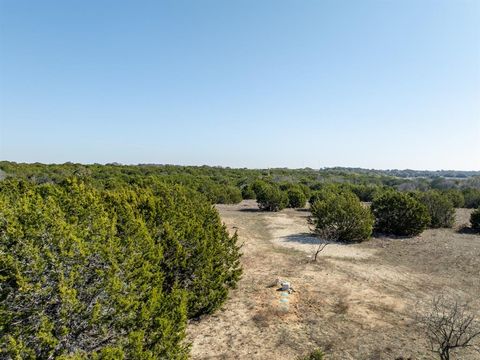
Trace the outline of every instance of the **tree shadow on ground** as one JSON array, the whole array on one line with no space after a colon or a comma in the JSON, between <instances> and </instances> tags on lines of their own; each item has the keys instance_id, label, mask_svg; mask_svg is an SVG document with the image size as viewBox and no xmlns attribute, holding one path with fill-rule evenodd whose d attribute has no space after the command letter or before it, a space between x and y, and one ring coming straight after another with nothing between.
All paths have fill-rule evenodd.
<instances>
[{"instance_id":1,"label":"tree shadow on ground","mask_svg":"<svg viewBox=\"0 0 480 360\"><path fill-rule=\"evenodd\" d=\"M476 231L469 226L467 225L465 225L463 226L457 230L457 233L463 234L480 235L480 232Z\"/></svg>"},{"instance_id":2,"label":"tree shadow on ground","mask_svg":"<svg viewBox=\"0 0 480 360\"><path fill-rule=\"evenodd\" d=\"M288 235L281 238L288 242L294 242L304 244L310 244L314 245L318 244L322 242L328 242L324 240L314 236L312 233L300 233L296 234Z\"/></svg>"},{"instance_id":3,"label":"tree shadow on ground","mask_svg":"<svg viewBox=\"0 0 480 360\"><path fill-rule=\"evenodd\" d=\"M303 233L293 234L281 237L285 242L294 242L304 244L312 245L329 244L342 245L347 246L357 244L359 243L354 242L348 242L329 240L323 239L316 236L312 233L305 232Z\"/></svg>"},{"instance_id":4,"label":"tree shadow on ground","mask_svg":"<svg viewBox=\"0 0 480 360\"><path fill-rule=\"evenodd\" d=\"M261 209L257 208L241 208L243 209L239 209L239 211L244 212L253 212L251 213L258 212L264 212Z\"/></svg>"},{"instance_id":5,"label":"tree shadow on ground","mask_svg":"<svg viewBox=\"0 0 480 360\"><path fill-rule=\"evenodd\" d=\"M402 240L409 240L419 237L419 235L396 235L385 233L378 232L374 231L371 236L371 238L374 238L383 240L387 241Z\"/></svg>"}]
</instances>

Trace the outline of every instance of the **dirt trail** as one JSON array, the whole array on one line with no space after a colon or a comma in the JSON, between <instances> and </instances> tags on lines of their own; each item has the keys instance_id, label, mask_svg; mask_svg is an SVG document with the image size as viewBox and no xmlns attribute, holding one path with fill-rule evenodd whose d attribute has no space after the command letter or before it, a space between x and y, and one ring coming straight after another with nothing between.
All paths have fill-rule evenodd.
<instances>
[{"instance_id":1,"label":"dirt trail","mask_svg":"<svg viewBox=\"0 0 480 360\"><path fill-rule=\"evenodd\" d=\"M229 229L238 232L240 241L244 243L242 260L244 276L221 310L189 325L189 340L192 344L191 355L193 359L292 359L320 346L329 354L328 359L394 359L399 358L432 359L421 331L412 320L418 302L446 289L476 300L480 291L480 236L459 233L452 229L428 230L420 237L400 240L386 239L373 239L365 244L347 245L328 245L316 264L310 261L315 240L310 236L306 219L308 212L288 209L278 213L259 212L253 201L245 201L238 205L218 205L223 220ZM288 311L280 300L283 296L273 287L267 287L278 278L290 281L296 291L288 297ZM478 359L478 354L462 356L467 360ZM459 213L459 222L469 214Z\"/></svg>"}]
</instances>

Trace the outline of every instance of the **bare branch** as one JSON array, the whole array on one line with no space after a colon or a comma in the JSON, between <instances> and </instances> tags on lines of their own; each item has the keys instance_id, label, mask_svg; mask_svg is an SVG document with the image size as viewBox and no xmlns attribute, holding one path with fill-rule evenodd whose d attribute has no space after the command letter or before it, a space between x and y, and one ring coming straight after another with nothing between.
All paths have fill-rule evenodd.
<instances>
[{"instance_id":1,"label":"bare branch","mask_svg":"<svg viewBox=\"0 0 480 360\"><path fill-rule=\"evenodd\" d=\"M451 351L455 349L461 349L474 346L474 342L480 337L480 323L475 314L469 313L468 304L463 303L457 298L449 298L444 295L440 295L433 298L430 311L425 314L420 314L418 318L419 323L425 328L427 336L431 345L431 350L439 354L441 360L449 360Z\"/></svg>"}]
</instances>

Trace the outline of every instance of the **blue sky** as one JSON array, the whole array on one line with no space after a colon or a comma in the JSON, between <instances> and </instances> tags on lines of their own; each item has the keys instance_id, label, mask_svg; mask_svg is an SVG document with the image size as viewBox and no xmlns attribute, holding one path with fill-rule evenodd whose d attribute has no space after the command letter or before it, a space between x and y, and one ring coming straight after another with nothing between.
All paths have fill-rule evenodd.
<instances>
[{"instance_id":1,"label":"blue sky","mask_svg":"<svg viewBox=\"0 0 480 360\"><path fill-rule=\"evenodd\" d=\"M258 1L134 1L102 0L48 1L0 0L0 158L20 162L95 162L201 164L241 167L294 167L357 166L369 168L459 169L480 170L480 1L443 0L381 1Z\"/></svg>"}]
</instances>

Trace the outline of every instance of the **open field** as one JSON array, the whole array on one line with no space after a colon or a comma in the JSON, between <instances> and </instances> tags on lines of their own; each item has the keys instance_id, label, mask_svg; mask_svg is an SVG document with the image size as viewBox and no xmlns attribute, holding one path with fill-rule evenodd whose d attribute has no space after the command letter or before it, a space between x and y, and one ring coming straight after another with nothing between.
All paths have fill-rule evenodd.
<instances>
[{"instance_id":1,"label":"open field","mask_svg":"<svg viewBox=\"0 0 480 360\"><path fill-rule=\"evenodd\" d=\"M237 205L217 205L223 220L231 231L238 230L239 240L244 243L242 260L244 276L221 310L198 321L190 321L188 339L192 344L191 353L192 359L292 359L318 347L323 348L331 359L432 359L422 331L414 322L414 314L434 295L444 291L455 293L470 301L474 309L480 310L480 236L461 231L462 225L468 222L470 210L458 209L455 228L427 230L417 237L400 239L374 238L366 243L351 245L328 245L315 264L310 261L316 239L309 236L307 221L308 211L288 209L277 213L258 212L255 201L244 201ZM280 296L275 287L269 287L277 278L290 281L295 290L289 297L288 312L281 308ZM461 359L471 360L480 358L478 353L462 353Z\"/></svg>"}]
</instances>

